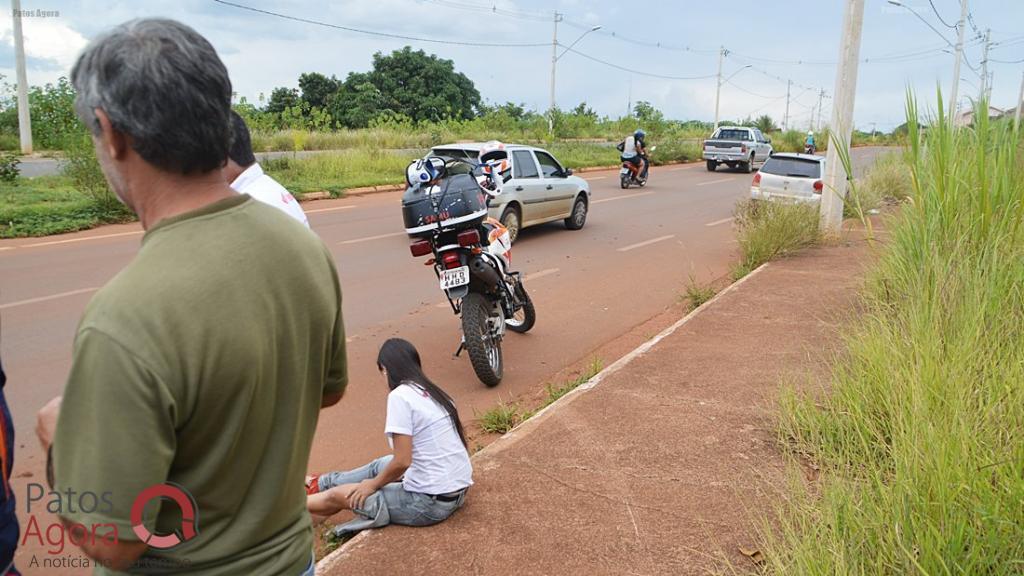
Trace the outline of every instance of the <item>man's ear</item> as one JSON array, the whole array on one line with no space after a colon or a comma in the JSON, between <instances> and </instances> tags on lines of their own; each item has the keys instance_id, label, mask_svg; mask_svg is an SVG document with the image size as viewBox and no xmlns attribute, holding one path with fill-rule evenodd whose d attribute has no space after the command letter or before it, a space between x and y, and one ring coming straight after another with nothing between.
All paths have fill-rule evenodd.
<instances>
[{"instance_id":1,"label":"man's ear","mask_svg":"<svg viewBox=\"0 0 1024 576\"><path fill-rule=\"evenodd\" d=\"M123 160L128 150L128 145L127 136L123 133L115 129L106 113L101 108L95 108L94 113L100 128L100 139L102 143L106 148L111 159L116 160Z\"/></svg>"}]
</instances>

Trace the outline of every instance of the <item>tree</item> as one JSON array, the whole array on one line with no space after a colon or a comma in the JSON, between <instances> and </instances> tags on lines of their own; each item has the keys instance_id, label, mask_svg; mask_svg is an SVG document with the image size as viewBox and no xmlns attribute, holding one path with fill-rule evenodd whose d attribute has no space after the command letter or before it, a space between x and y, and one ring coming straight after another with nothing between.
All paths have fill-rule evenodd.
<instances>
[{"instance_id":1,"label":"tree","mask_svg":"<svg viewBox=\"0 0 1024 576\"><path fill-rule=\"evenodd\" d=\"M754 121L754 125L763 133L771 133L779 130L778 127L769 115L766 114L759 117Z\"/></svg>"},{"instance_id":2,"label":"tree","mask_svg":"<svg viewBox=\"0 0 1024 576\"><path fill-rule=\"evenodd\" d=\"M646 101L638 101L634 107L634 116L640 121L644 123L659 123L663 121L664 117L661 111L657 110L653 105Z\"/></svg>"},{"instance_id":3,"label":"tree","mask_svg":"<svg viewBox=\"0 0 1024 576\"><path fill-rule=\"evenodd\" d=\"M378 89L371 81L370 73L350 73L339 90L332 95L327 104L327 110L338 124L351 128L365 128L384 111L382 95Z\"/></svg>"},{"instance_id":4,"label":"tree","mask_svg":"<svg viewBox=\"0 0 1024 576\"><path fill-rule=\"evenodd\" d=\"M587 102L583 101L572 112L573 115L582 117L586 117L597 120L597 113L592 109L587 106Z\"/></svg>"},{"instance_id":5,"label":"tree","mask_svg":"<svg viewBox=\"0 0 1024 576\"><path fill-rule=\"evenodd\" d=\"M300 101L299 91L293 88L277 87L272 90L269 100L266 106L266 112L273 114L281 114L285 109L294 107L298 105Z\"/></svg>"},{"instance_id":6,"label":"tree","mask_svg":"<svg viewBox=\"0 0 1024 576\"><path fill-rule=\"evenodd\" d=\"M298 81L301 92L301 98L312 108L326 109L329 100L341 87L342 83L334 76L328 77L322 74L314 72L310 72L301 74Z\"/></svg>"},{"instance_id":7,"label":"tree","mask_svg":"<svg viewBox=\"0 0 1024 576\"><path fill-rule=\"evenodd\" d=\"M455 71L453 62L421 51L414 51L408 46L389 55L378 53L373 57L373 69L369 76L370 81L380 94L382 108L407 116L415 121L435 121L447 118L464 119L472 118L481 105L481 98L472 81L463 74Z\"/></svg>"}]
</instances>

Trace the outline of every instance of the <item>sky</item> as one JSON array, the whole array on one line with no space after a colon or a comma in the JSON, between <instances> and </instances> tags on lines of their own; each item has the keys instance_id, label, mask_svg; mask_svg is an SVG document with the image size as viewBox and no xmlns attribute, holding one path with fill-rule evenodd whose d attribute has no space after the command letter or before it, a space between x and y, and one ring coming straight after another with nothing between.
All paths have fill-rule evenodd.
<instances>
[{"instance_id":1,"label":"sky","mask_svg":"<svg viewBox=\"0 0 1024 576\"><path fill-rule=\"evenodd\" d=\"M312 0L230 0L235 4L319 23L420 38L412 40L375 36L259 13L211 0L162 0L100 1L22 0L21 9L33 14L23 19L30 85L42 85L68 75L78 53L92 37L121 22L138 17L171 17L191 25L211 41L230 71L235 92L254 103L277 86L296 87L299 74L313 71L344 78L349 72L369 70L374 53L394 51L408 45L453 61L457 70L469 76L487 102L516 102L541 111L549 106L554 12L562 14L557 41L575 51L559 50L556 71L556 103L564 109L585 102L600 114L619 118L635 101L646 100L675 120L713 120L720 47L726 48L720 102L722 120L769 114L781 125L786 116L787 80L791 80L789 126L807 130L816 119L820 90L824 90L822 122L829 120L845 0L761 0L622 2L604 0L373 0L320 2ZM924 108L935 108L937 86L948 96L953 78L953 57L946 42L956 43L956 32L945 24L957 24L960 2L954 0L903 0L904 8L881 0L866 0L854 116L857 128L888 131L902 123L907 88L914 90ZM967 64L961 67L960 95L965 99L979 94L981 64L984 43L977 35L990 29L989 71L993 73L992 105L1012 108L1021 84L1024 60L1024 3L1017 0L968 0L974 26L965 27ZM10 84L15 78L11 5L0 16L0 72ZM515 44L519 46L468 46L451 43ZM581 36L596 25L602 29Z\"/></svg>"}]
</instances>

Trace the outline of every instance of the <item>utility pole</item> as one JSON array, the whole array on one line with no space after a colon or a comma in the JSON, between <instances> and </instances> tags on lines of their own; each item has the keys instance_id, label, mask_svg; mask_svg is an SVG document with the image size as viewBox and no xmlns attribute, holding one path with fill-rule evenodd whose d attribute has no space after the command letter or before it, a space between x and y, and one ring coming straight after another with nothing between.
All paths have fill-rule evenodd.
<instances>
[{"instance_id":1,"label":"utility pole","mask_svg":"<svg viewBox=\"0 0 1024 576\"><path fill-rule=\"evenodd\" d=\"M819 93L819 97L817 109L817 117L816 130L820 131L822 128L821 119L823 103L823 98L825 94L825 90L822 88Z\"/></svg>"},{"instance_id":2,"label":"utility pole","mask_svg":"<svg viewBox=\"0 0 1024 576\"><path fill-rule=\"evenodd\" d=\"M553 125L554 113L556 105L555 93L556 77L556 67L558 56L557 52L558 44L557 36L558 28L558 24L561 19L562 15L556 11L554 14L554 24L552 46L551 76L550 81L550 105L548 117L549 133L553 134Z\"/></svg>"},{"instance_id":3,"label":"utility pole","mask_svg":"<svg viewBox=\"0 0 1024 576\"><path fill-rule=\"evenodd\" d=\"M787 84L786 106L784 119L783 132L788 131L788 125L790 105L790 93L792 81L788 79Z\"/></svg>"},{"instance_id":4,"label":"utility pole","mask_svg":"<svg viewBox=\"0 0 1024 576\"><path fill-rule=\"evenodd\" d=\"M17 101L20 142L22 154L31 154L33 150L30 109L28 99L28 86L25 59L20 0L12 0L12 10L15 48L17 84Z\"/></svg>"},{"instance_id":5,"label":"utility pole","mask_svg":"<svg viewBox=\"0 0 1024 576\"><path fill-rule=\"evenodd\" d=\"M843 205L846 195L849 175L845 174L844 168L839 160L839 148L844 147L848 150L850 145L862 30L864 7L864 0L846 0L843 33L839 48L839 54L831 122L831 141L828 149L826 163L826 177L821 202L821 225L824 233L835 233L840 231L842 224Z\"/></svg>"},{"instance_id":6,"label":"utility pole","mask_svg":"<svg viewBox=\"0 0 1024 576\"><path fill-rule=\"evenodd\" d=\"M1021 116L1021 109L1024 104L1024 73L1022 73L1022 77L1019 94L1017 100L1015 109L1014 124L1014 129L1018 130Z\"/></svg>"},{"instance_id":7,"label":"utility pole","mask_svg":"<svg viewBox=\"0 0 1024 576\"><path fill-rule=\"evenodd\" d=\"M715 113L714 120L714 130L718 130L719 124L720 95L722 84L722 70L724 57L726 53L724 46L720 47L716 85Z\"/></svg>"},{"instance_id":8,"label":"utility pole","mask_svg":"<svg viewBox=\"0 0 1024 576\"><path fill-rule=\"evenodd\" d=\"M631 74L629 78L629 83L627 105L627 116L632 116L632 86L633 78Z\"/></svg>"},{"instance_id":9,"label":"utility pole","mask_svg":"<svg viewBox=\"0 0 1024 576\"><path fill-rule=\"evenodd\" d=\"M982 70L979 97L979 101L986 101L986 107L987 105L987 95L989 91L988 59L990 44L990 29L986 29L985 35L982 64Z\"/></svg>"},{"instance_id":10,"label":"utility pole","mask_svg":"<svg viewBox=\"0 0 1024 576\"><path fill-rule=\"evenodd\" d=\"M957 110L958 92L958 86L960 79L960 68L964 43L964 36L968 11L968 0L961 0L961 15L958 24L958 38L955 50L955 57L953 73L953 80L949 106L949 121L952 126L955 123Z\"/></svg>"}]
</instances>

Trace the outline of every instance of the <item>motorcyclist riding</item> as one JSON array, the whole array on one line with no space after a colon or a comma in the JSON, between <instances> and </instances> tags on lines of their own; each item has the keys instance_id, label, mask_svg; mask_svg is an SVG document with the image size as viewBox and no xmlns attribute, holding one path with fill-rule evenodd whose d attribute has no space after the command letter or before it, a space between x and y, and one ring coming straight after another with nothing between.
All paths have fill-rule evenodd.
<instances>
[{"instance_id":1,"label":"motorcyclist riding","mask_svg":"<svg viewBox=\"0 0 1024 576\"><path fill-rule=\"evenodd\" d=\"M808 131L807 136L805 140L805 152L813 154L816 150L815 139L813 131Z\"/></svg>"},{"instance_id":2,"label":"motorcyclist riding","mask_svg":"<svg viewBox=\"0 0 1024 576\"><path fill-rule=\"evenodd\" d=\"M645 131L641 129L637 129L633 135L629 136L624 140L623 144L621 159L623 162L628 163L635 179L639 179L647 171L648 165L646 154Z\"/></svg>"}]
</instances>

